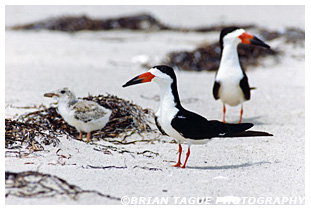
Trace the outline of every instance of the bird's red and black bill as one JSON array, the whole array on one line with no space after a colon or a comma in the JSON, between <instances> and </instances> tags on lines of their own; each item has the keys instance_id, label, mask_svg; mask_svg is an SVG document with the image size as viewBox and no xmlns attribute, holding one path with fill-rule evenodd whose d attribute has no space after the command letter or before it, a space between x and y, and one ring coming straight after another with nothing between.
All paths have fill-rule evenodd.
<instances>
[{"instance_id":1,"label":"bird's red and black bill","mask_svg":"<svg viewBox=\"0 0 311 210\"><path fill-rule=\"evenodd\" d=\"M243 33L243 34L238 37L241 39L242 43L247 44L249 44L261 46L269 49L271 47L265 43L261 40L255 36L246 32Z\"/></svg>"},{"instance_id":2,"label":"bird's red and black bill","mask_svg":"<svg viewBox=\"0 0 311 210\"><path fill-rule=\"evenodd\" d=\"M125 87L133 85L147 82L151 82L151 80L155 77L152 73L148 72L147 72L145 73L144 73L135 77L123 85L122 87Z\"/></svg>"}]
</instances>

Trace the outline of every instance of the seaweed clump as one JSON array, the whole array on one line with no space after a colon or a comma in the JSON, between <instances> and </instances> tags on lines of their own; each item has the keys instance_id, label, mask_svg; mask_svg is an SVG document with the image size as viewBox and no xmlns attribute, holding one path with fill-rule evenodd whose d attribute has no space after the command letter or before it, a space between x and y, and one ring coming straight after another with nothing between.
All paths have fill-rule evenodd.
<instances>
[{"instance_id":1,"label":"seaweed clump","mask_svg":"<svg viewBox=\"0 0 311 210\"><path fill-rule=\"evenodd\" d=\"M5 172L5 177L6 197L11 196L32 198L36 197L37 198L52 197L59 194L62 195L66 195L72 198L76 197L80 193L83 191L80 188L73 185L68 184L66 181L55 176L50 175L32 171L27 171L19 173L9 172Z\"/></svg>"},{"instance_id":2,"label":"seaweed clump","mask_svg":"<svg viewBox=\"0 0 311 210\"><path fill-rule=\"evenodd\" d=\"M21 157L29 154L33 151L40 151L44 150L44 145L51 145L56 146L59 142L58 136L56 133L46 132L45 128L37 124L32 124L14 120L5 119L5 148L9 149L14 151L6 151L6 155L9 155L9 153L17 153L17 157ZM28 152L22 151L23 145Z\"/></svg>"},{"instance_id":3,"label":"seaweed clump","mask_svg":"<svg viewBox=\"0 0 311 210\"><path fill-rule=\"evenodd\" d=\"M117 97L112 95L104 96L103 95L93 96L89 96L82 99L95 102L99 104L104 107L113 110L111 115L110 120L105 127L101 130L94 133L93 137L101 139L109 137L113 138L114 137L118 137L122 136L124 141L128 136L134 135L132 134L136 133L141 134L144 132L154 132L155 130L151 128L151 124L155 124L150 121L154 119L154 115L153 111L149 109L145 109L126 100Z\"/></svg>"},{"instance_id":4,"label":"seaweed clump","mask_svg":"<svg viewBox=\"0 0 311 210\"><path fill-rule=\"evenodd\" d=\"M93 101L104 107L113 110L109 121L105 127L101 130L94 133L92 136L100 139L109 138L119 137L123 134L126 134L123 139L124 140L128 135L128 131L131 134L138 133L149 132L153 131L150 125L149 117L153 116L153 112L149 109L145 109L126 100L117 97L112 95L102 96L104 95L93 96L89 95L89 96L82 99L85 100ZM51 107L46 109L26 114L20 117L19 120L26 123L41 126L42 128L51 132L55 132L59 134L65 134L70 136L74 138L79 134L75 128L71 126L66 123L58 112L56 107Z\"/></svg>"},{"instance_id":5,"label":"seaweed clump","mask_svg":"<svg viewBox=\"0 0 311 210\"><path fill-rule=\"evenodd\" d=\"M165 30L170 31L189 32L193 32L204 33L214 31L219 31L223 28L229 26L225 25L204 26L195 28L190 28L171 26L163 23L150 14L142 13L138 14L129 16L124 16L112 18L93 19L85 15L81 16L66 16L51 18L27 24L17 25L9 28L16 30L39 30L43 29L47 30L69 32L75 32L85 30L91 31L110 30L125 30L158 31ZM254 25L241 25L242 28L247 28L254 27Z\"/></svg>"},{"instance_id":6,"label":"seaweed clump","mask_svg":"<svg viewBox=\"0 0 311 210\"><path fill-rule=\"evenodd\" d=\"M189 70L202 71L202 70L215 71L219 68L221 51L218 42L215 43L201 46L192 51L172 52L168 54L168 59L163 62L170 66L175 67L179 69L185 70ZM238 50L241 67L245 69L249 66L255 66L259 64L259 58L264 57L270 55L276 55L279 53L276 51L253 46L239 45Z\"/></svg>"},{"instance_id":7,"label":"seaweed clump","mask_svg":"<svg viewBox=\"0 0 311 210\"><path fill-rule=\"evenodd\" d=\"M94 31L103 30L124 29L133 30L162 30L168 28L152 16L147 14L137 14L139 15L126 16L118 18L96 19L92 19L86 16L68 16L57 18L52 18L45 20L23 25L12 26L12 30L21 30L19 29L28 30L36 30L43 29L59 31L70 32L74 32L84 30L90 30Z\"/></svg>"},{"instance_id":8,"label":"seaweed clump","mask_svg":"<svg viewBox=\"0 0 311 210\"><path fill-rule=\"evenodd\" d=\"M18 173L5 171L5 197L11 196L25 198L43 198L61 196L65 197L69 197L70 199L77 200L81 194L90 194L104 198L115 200L120 200L120 198L108 195L92 190L84 190L77 186L70 184L65 180L56 176L48 174L41 173L33 171L27 171Z\"/></svg>"},{"instance_id":9,"label":"seaweed clump","mask_svg":"<svg viewBox=\"0 0 311 210\"><path fill-rule=\"evenodd\" d=\"M221 51L218 42L210 44L202 45L192 51L184 51L172 52L168 54L167 59L162 63L164 63L178 69L187 70L203 71L201 70L216 71L219 67ZM246 45L240 44L238 47L238 51L241 67L245 69L250 66L256 66L260 64L260 59L269 56L277 56L283 53L277 49L267 49L250 45ZM292 28L288 28L278 31L270 31L266 29L258 29L258 33L262 39L269 41L279 38L283 38L285 43L290 44L299 45L303 46L305 39L305 33L303 30Z\"/></svg>"},{"instance_id":10,"label":"seaweed clump","mask_svg":"<svg viewBox=\"0 0 311 210\"><path fill-rule=\"evenodd\" d=\"M79 134L75 128L66 123L58 112L56 107L43 108L45 109L25 114L21 116L16 120L5 119L5 147L8 149L17 149L20 157L22 155L20 150L24 147L30 151L44 150L44 145L51 145L56 146L59 142L59 136L64 135L70 136L75 139ZM98 139L113 138L120 137L121 141L113 141L122 144L126 144L126 138L134 134L142 135L145 132L155 132L155 129L151 128L152 124L153 114L151 110L143 108L130 102L112 95L102 96L104 95L92 96L88 96L83 99L93 101L104 107L112 110L110 120L105 127L101 130L94 132L93 137Z\"/></svg>"}]
</instances>

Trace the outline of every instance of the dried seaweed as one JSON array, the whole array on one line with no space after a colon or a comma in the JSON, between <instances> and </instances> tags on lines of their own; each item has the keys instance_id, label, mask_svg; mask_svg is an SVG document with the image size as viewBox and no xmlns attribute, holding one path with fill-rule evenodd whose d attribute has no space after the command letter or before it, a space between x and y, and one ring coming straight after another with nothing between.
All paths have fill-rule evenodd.
<instances>
[{"instance_id":1,"label":"dried seaweed","mask_svg":"<svg viewBox=\"0 0 311 210\"><path fill-rule=\"evenodd\" d=\"M221 52L218 41L214 43L203 45L199 47L192 51L184 51L172 52L168 54L167 59L163 61L163 63L178 69L187 70L203 71L201 70L215 71L219 68L220 56ZM250 66L257 66L259 63L261 58L268 56L277 56L283 53L276 49L267 49L250 45L239 45L238 50L240 61L241 67L245 70ZM280 37L284 38L286 43L299 44L304 45L305 36L305 32L299 29L288 28L282 31L270 31L266 29L259 29L258 32L260 36L263 40L271 41L272 40Z\"/></svg>"},{"instance_id":2,"label":"dried seaweed","mask_svg":"<svg viewBox=\"0 0 311 210\"><path fill-rule=\"evenodd\" d=\"M88 165L84 167L83 165L83 168L88 169L112 169L110 168L119 169L127 169L127 168L126 164L125 166L112 166L114 165L110 166L96 166Z\"/></svg>"},{"instance_id":3,"label":"dried seaweed","mask_svg":"<svg viewBox=\"0 0 311 210\"><path fill-rule=\"evenodd\" d=\"M12 196L27 198L41 198L54 197L59 195L68 197L72 199L76 200L80 194L87 193L93 193L99 196L115 200L120 200L120 198L114 197L109 195L105 195L99 192L95 191L83 190L77 186L70 184L63 179L56 176L41 173L32 171L28 171L19 173L9 172L5 172L5 186L6 190L5 197Z\"/></svg>"},{"instance_id":4,"label":"dried seaweed","mask_svg":"<svg viewBox=\"0 0 311 210\"><path fill-rule=\"evenodd\" d=\"M141 155L148 158L152 158L152 159L159 155L160 154L152 151L146 150L145 150L141 152L135 152L120 148L112 146L97 145L97 147L93 148L95 151L99 151L104 153L105 154L111 155L113 151L114 152L117 152L121 154L126 153L130 154L130 155L134 154L139 155Z\"/></svg>"},{"instance_id":5,"label":"dried seaweed","mask_svg":"<svg viewBox=\"0 0 311 210\"><path fill-rule=\"evenodd\" d=\"M5 148L10 149L22 149L22 146L25 145L25 147L31 151L39 151L43 150L43 145L51 145L56 146L59 142L58 135L54 133L48 132L47 133L46 129L38 124L33 124L25 122L16 121L16 120L5 119Z\"/></svg>"},{"instance_id":6,"label":"dried seaweed","mask_svg":"<svg viewBox=\"0 0 311 210\"><path fill-rule=\"evenodd\" d=\"M96 30L94 31L103 30L123 29L134 30L162 30L167 28L166 26L157 20L153 16L146 14L137 14L139 15L126 16L117 18L97 19L92 19L86 16L68 16L56 18L52 18L28 24L22 25L18 25L11 28L14 30L37 30L41 29L54 30L68 32L72 32L84 30Z\"/></svg>"},{"instance_id":7,"label":"dried seaweed","mask_svg":"<svg viewBox=\"0 0 311 210\"><path fill-rule=\"evenodd\" d=\"M150 119L154 119L154 115L153 111L149 109L145 109L126 100L117 97L112 95L103 96L103 95L97 96L89 96L82 99L95 102L99 104L104 107L113 110L111 115L110 120L105 127L101 130L94 133L93 137L101 139L108 137L118 137L123 136L122 142L128 137L136 133L140 134L144 132L154 132L155 130L151 128L151 124L153 124Z\"/></svg>"},{"instance_id":8,"label":"dried seaweed","mask_svg":"<svg viewBox=\"0 0 311 210\"><path fill-rule=\"evenodd\" d=\"M219 25L205 26L190 28L172 26L163 23L150 14L143 13L141 14L137 14L112 18L107 18L93 19L84 15L82 16L66 16L50 18L44 20L22 25L19 25L8 27L14 30L38 30L43 29L48 30L68 32L75 32L83 30L97 31L102 30L128 30L159 31L161 30L183 32L191 32L204 33L216 31L219 32L224 28L232 25L225 25L221 24ZM276 31L272 31L265 29L259 28L259 33L264 40L271 40L281 36L285 37L287 43L297 43L305 39L305 32L296 28L288 28L284 30ZM240 25L238 26L245 29L257 28L254 24Z\"/></svg>"},{"instance_id":9,"label":"dried seaweed","mask_svg":"<svg viewBox=\"0 0 311 210\"><path fill-rule=\"evenodd\" d=\"M16 30L38 30L43 29L48 30L68 32L75 32L83 30L97 31L102 30L133 30L156 31L165 30L169 31L188 32L202 32L202 33L214 31L219 31L223 28L229 26L227 25L204 26L195 28L176 27L165 24L160 21L153 16L149 14L142 13L142 14L112 18L93 19L84 15L82 16L65 16L52 18L27 24L13 26L11 29ZM248 28L255 27L252 25L242 25L239 27Z\"/></svg>"},{"instance_id":10,"label":"dried seaweed","mask_svg":"<svg viewBox=\"0 0 311 210\"><path fill-rule=\"evenodd\" d=\"M134 166L133 169L138 168L147 170L156 171L162 171L162 169L158 168L153 168L152 166L152 168L144 166Z\"/></svg>"},{"instance_id":11,"label":"dried seaweed","mask_svg":"<svg viewBox=\"0 0 311 210\"><path fill-rule=\"evenodd\" d=\"M92 19L86 16L72 16L53 18L24 25L13 26L11 29L16 30L36 30L40 29L53 30L68 32L75 32L83 30L90 30L94 31L103 30L111 30L118 29L151 31L164 31L190 32L205 33L214 31L219 32L224 28L232 25L223 25L205 26L194 28L175 27L164 24L151 15L149 14L138 14L136 15L103 19ZM214 43L207 45L203 45L192 51L170 52L167 59L162 62L175 68L185 70L191 70L200 71L204 70L213 71L217 70L219 66L220 50L218 43ZM274 31L257 27L254 25L250 24L248 25L239 25L239 27L246 29L252 29L257 30L261 38L268 41L281 37L285 39L285 43L290 43L304 45L305 33L303 30L295 28L285 28L284 30ZM269 50L252 46L240 45L238 49L240 56L240 61L242 68L246 70L248 66L255 66L259 64L260 58L267 56L275 56L283 53L275 49ZM142 64L146 67L151 67L154 65L148 64Z\"/></svg>"},{"instance_id":12,"label":"dried seaweed","mask_svg":"<svg viewBox=\"0 0 311 210\"><path fill-rule=\"evenodd\" d=\"M18 121L22 122L36 126L40 126L42 129L47 130L51 133L63 134L75 136L79 134L78 133L75 128L71 126L66 123L58 112L56 107L48 107L50 108L45 108L45 109L32 112L22 115L18 118Z\"/></svg>"},{"instance_id":13,"label":"dried seaweed","mask_svg":"<svg viewBox=\"0 0 311 210\"><path fill-rule=\"evenodd\" d=\"M300 44L304 45L305 39L305 33L303 30L296 28L286 28L286 29L278 31L270 31L266 29L259 29L259 33L261 37L265 40L269 41L274 39L282 37L285 39L285 43Z\"/></svg>"},{"instance_id":14,"label":"dried seaweed","mask_svg":"<svg viewBox=\"0 0 311 210\"><path fill-rule=\"evenodd\" d=\"M88 169L104 169L102 170L109 169L125 169L129 168L125 165L126 166L96 166L88 165L84 167L83 165L83 168ZM158 168L152 168L144 166L140 166L136 165L132 167L133 169L138 168L147 170L156 171L162 171L162 169Z\"/></svg>"},{"instance_id":15,"label":"dried seaweed","mask_svg":"<svg viewBox=\"0 0 311 210\"><path fill-rule=\"evenodd\" d=\"M102 139L120 137L122 140L110 140L118 144L122 143L127 144L134 143L136 142L126 142L126 138L134 134L138 134L140 135L145 132L156 132L156 129L152 129L153 112L148 109L144 109L137 105L125 100L112 95L102 96L104 95L92 96L91 95L82 99L92 101L94 101L102 106L112 110L110 120L102 130L96 131L93 134L93 138ZM29 144L33 141L33 137L40 134L41 139L46 141L46 144L52 141L48 137L54 137L65 134L74 138L78 136L78 133L76 129L66 123L58 112L56 107L50 107L33 112L25 114L19 117L17 121L6 120L6 148L11 148L15 141L27 142ZM21 132L26 126L28 130ZM13 128L12 124L13 124L19 128ZM137 140L141 142L145 140Z\"/></svg>"},{"instance_id":16,"label":"dried seaweed","mask_svg":"<svg viewBox=\"0 0 311 210\"><path fill-rule=\"evenodd\" d=\"M185 70L191 70L200 71L204 70L213 71L217 70L219 66L220 58L221 51L218 42L212 44L208 45L203 45L192 51L172 52L168 54L168 59L162 63L164 63L175 68ZM238 50L240 61L241 66L245 69L249 66L255 66L259 64L258 59L269 55L276 55L279 53L276 51L270 50L258 47L252 46L243 45L239 45Z\"/></svg>"}]
</instances>

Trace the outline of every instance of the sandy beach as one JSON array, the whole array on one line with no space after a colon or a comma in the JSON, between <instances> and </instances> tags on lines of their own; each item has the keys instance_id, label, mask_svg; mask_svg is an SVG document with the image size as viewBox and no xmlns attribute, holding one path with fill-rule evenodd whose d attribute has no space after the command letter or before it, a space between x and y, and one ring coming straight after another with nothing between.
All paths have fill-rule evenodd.
<instances>
[{"instance_id":1,"label":"sandy beach","mask_svg":"<svg viewBox=\"0 0 311 210\"><path fill-rule=\"evenodd\" d=\"M283 53L276 57L264 57L258 66L248 68L247 73L250 85L257 88L252 93L252 99L244 104L244 122L254 123L253 130L266 131L273 134L273 137L229 138L216 138L205 145L191 146L191 154L186 169L171 167L177 160L178 145L172 142L172 138L165 136L156 136L161 140L123 145L117 145L104 140L92 141L88 144L64 135L57 146L45 146L44 151L33 152L26 157L15 157L6 151L5 172L17 173L33 171L56 177L75 187L76 193L73 197L63 193L61 188L50 194L25 197L18 193L18 189L6 188L5 204L137 204L136 199L149 198L149 203L157 204L156 199L164 198L163 204L198 204L199 202L209 204L224 204L224 201L243 204L260 204L258 198L270 199L275 204L304 204L305 188L305 53L304 45L288 43L281 37L268 43L272 49L278 49ZM15 31L7 28L5 34L5 119L16 119L22 114L37 110L41 103L48 108L55 101L43 97L44 93L65 87L73 90L79 98L89 95L112 94L130 101L142 107L157 111L159 104L155 97L160 93L156 84L149 83L126 88L122 88L123 84L138 74L148 71L142 64L159 65L171 51L192 50L204 43L212 43L218 40L219 34L214 32L206 33L163 31L150 32L123 30L99 31L83 31L71 33L43 30ZM280 31L290 27L305 30L304 6L225 6L82 6L6 6L5 23L7 27L64 15L85 15L96 18L104 18L145 12L153 15L165 24L184 27L207 26L221 24L253 24L257 26ZM215 101L212 95L212 90L215 72L203 71L199 72L177 70L178 90L184 107L211 119L222 120L222 105L220 101ZM240 106L227 108L227 121L238 123ZM296 198L296 202L285 201L278 203L275 199ZM155 134L145 134L144 138L152 140ZM184 143L182 157L184 161L187 146ZM269 16L261 13L262 9L269 12ZM129 140L135 140L138 136L131 136ZM140 204L147 204L148 200L142 200ZM239 14L243 10L243 19Z\"/></svg>"}]
</instances>

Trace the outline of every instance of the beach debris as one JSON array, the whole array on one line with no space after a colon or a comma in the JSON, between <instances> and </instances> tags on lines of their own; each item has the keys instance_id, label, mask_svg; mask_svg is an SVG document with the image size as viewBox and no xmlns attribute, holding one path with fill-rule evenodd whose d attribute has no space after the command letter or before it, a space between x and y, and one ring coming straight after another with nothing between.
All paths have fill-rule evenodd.
<instances>
[{"instance_id":1,"label":"beach debris","mask_svg":"<svg viewBox=\"0 0 311 210\"><path fill-rule=\"evenodd\" d=\"M160 168L149 167L143 166L134 166L133 169L137 168L146 170L155 171L164 171Z\"/></svg>"},{"instance_id":2,"label":"beach debris","mask_svg":"<svg viewBox=\"0 0 311 210\"><path fill-rule=\"evenodd\" d=\"M6 151L6 156L12 156L22 157L30 154L35 151L40 151L44 150L44 145L51 145L56 146L60 142L58 138L59 135L55 133L49 132L43 127L38 124L33 124L22 122L15 120L5 119L5 148L12 151Z\"/></svg>"},{"instance_id":3,"label":"beach debris","mask_svg":"<svg viewBox=\"0 0 311 210\"><path fill-rule=\"evenodd\" d=\"M146 13L141 13L128 16L124 16L112 18L93 19L84 15L82 16L69 16L57 17L22 25L17 25L9 28L13 30L38 30L42 29L49 30L54 30L66 32L75 32L83 30L95 31L104 30L130 30L153 31L173 31L186 33L189 32L203 33L214 32L218 32L227 27L232 26L223 24L208 26L204 26L189 28L173 26L163 23L155 17ZM178 51L169 53L166 58L162 63L177 69L184 70L203 71L201 70L215 71L218 69L220 56L220 48L218 42L215 43L203 44L199 46L194 50L190 51ZM290 43L303 46L305 38L305 31L297 28L286 28L274 31L259 27L253 24L244 25L239 25L240 28L255 30L261 39L269 41L282 37L285 41L285 43ZM258 48L251 46L240 45L238 49L241 66L245 71L250 66L257 66L260 62L261 58L268 56L277 56L283 53L277 49L269 49ZM133 62L139 61L143 67L151 68L152 66L145 55L141 55Z\"/></svg>"},{"instance_id":4,"label":"beach debris","mask_svg":"<svg viewBox=\"0 0 311 210\"><path fill-rule=\"evenodd\" d=\"M93 150L101 152L108 155L112 155L112 152L119 152L117 153L122 154L126 153L129 154L133 157L135 157L135 155L141 155L148 158L152 158L152 159L158 156L160 154L149 150L145 150L141 152L136 151L132 151L122 148L109 145L110 146L102 145L97 145L97 146L93 148Z\"/></svg>"},{"instance_id":5,"label":"beach debris","mask_svg":"<svg viewBox=\"0 0 311 210\"><path fill-rule=\"evenodd\" d=\"M64 134L73 138L77 138L79 134L74 127L67 124L59 114L56 107L44 107L43 109L22 115L16 120L5 119L5 145L6 149L18 149L20 155L23 144L25 149L32 149L29 152L40 150L44 150L44 145L51 145L56 146L59 141L58 137ZM94 132L93 138L100 139L112 138L109 142L116 144L133 144L140 141L150 142L152 139L147 138L142 134L147 133L158 133L154 123L154 115L153 110L145 109L128 101L109 94L106 96L101 95L84 97L84 100L94 101L104 107L112 110L111 118L107 125L101 130ZM142 139L127 141L128 137L135 134L140 135ZM8 155L12 154L8 151Z\"/></svg>"},{"instance_id":6,"label":"beach debris","mask_svg":"<svg viewBox=\"0 0 311 210\"><path fill-rule=\"evenodd\" d=\"M126 164L125 166L113 166L115 165L107 166L96 166L88 165L84 167L83 165L82 168L89 169L113 169L111 168L116 169L127 169L127 168Z\"/></svg>"},{"instance_id":7,"label":"beach debris","mask_svg":"<svg viewBox=\"0 0 311 210\"><path fill-rule=\"evenodd\" d=\"M145 109L129 101L119 98L116 96L108 94L107 96L100 95L94 96L89 95L88 97L83 98L83 100L89 100L97 103L104 107L112 110L110 120L106 126L101 130L94 133L93 137L100 139L117 137L121 137L121 141L125 144L127 144L126 138L134 134L141 134L145 132L153 133L158 131L154 126L154 112L149 109ZM141 140L136 141L144 141L145 139Z\"/></svg>"},{"instance_id":8,"label":"beach debris","mask_svg":"<svg viewBox=\"0 0 311 210\"><path fill-rule=\"evenodd\" d=\"M48 18L47 19L27 24L17 25L7 28L14 30L42 30L40 29L67 32L75 32L85 30L93 31L108 30L132 30L155 31L165 30L166 31L189 32L205 33L210 32L218 32L227 27L232 26L223 24L204 26L188 28L184 27L173 26L163 23L155 17L146 13L142 13L125 16L106 18L101 18L97 19L91 18L85 15L79 16L64 16ZM246 29L256 29L259 33L261 38L267 41L281 37L285 37L287 43L297 43L305 40L305 33L303 30L296 28L287 28L277 31L273 31L259 27L253 24L239 24L238 27Z\"/></svg>"},{"instance_id":9,"label":"beach debris","mask_svg":"<svg viewBox=\"0 0 311 210\"><path fill-rule=\"evenodd\" d=\"M81 168L88 169L103 169L101 170L110 169L126 169L128 168L127 165L123 166L112 166L114 165L108 166L98 166L86 165L88 166L84 166ZM158 168L153 168L152 166L152 168L144 166L140 166L136 165L132 167L132 169L139 168L139 169L143 169L153 171L162 171L162 169Z\"/></svg>"},{"instance_id":10,"label":"beach debris","mask_svg":"<svg viewBox=\"0 0 311 210\"><path fill-rule=\"evenodd\" d=\"M262 38L267 41L282 37L285 39L285 43L291 44L295 44L304 45L305 41L305 31L302 30L298 28L289 27L278 31L270 31L266 29L262 29L262 28L258 30L261 38Z\"/></svg>"},{"instance_id":11,"label":"beach debris","mask_svg":"<svg viewBox=\"0 0 311 210\"><path fill-rule=\"evenodd\" d=\"M148 14L138 14L136 15L126 16L117 18L95 19L90 18L84 15L82 16L66 16L54 18L51 18L44 20L22 25L17 25L12 27L13 30L38 30L42 29L69 32L74 32L84 30L90 30L94 31L103 30L125 29L130 30L161 30L166 29L166 26L164 25L152 16Z\"/></svg>"},{"instance_id":12,"label":"beach debris","mask_svg":"<svg viewBox=\"0 0 311 210\"><path fill-rule=\"evenodd\" d=\"M27 171L18 173L5 171L5 196L7 197L12 196L26 198L43 198L61 196L65 196L75 200L79 199L79 195L86 193L91 193L103 197L110 199L116 200L120 200L120 198L108 195L103 194L99 192L91 190L84 190L77 186L70 184L63 179L53 175L41 173L33 171Z\"/></svg>"},{"instance_id":13,"label":"beach debris","mask_svg":"<svg viewBox=\"0 0 311 210\"><path fill-rule=\"evenodd\" d=\"M214 31L219 31L223 28L228 26L224 25L204 26L193 28L177 27L168 25L163 23L150 14L143 13L137 14L112 18L106 18L94 19L89 17L85 15L81 16L67 16L55 17L27 24L17 25L8 28L15 30L39 30L43 29L48 30L68 32L75 32L85 30L93 31L108 30L132 30L155 31L165 30L168 31L191 32L195 32L202 33ZM254 27L254 25L243 25L240 27L247 28Z\"/></svg>"},{"instance_id":14,"label":"beach debris","mask_svg":"<svg viewBox=\"0 0 311 210\"><path fill-rule=\"evenodd\" d=\"M214 43L200 46L192 51L186 51L172 52L168 54L167 59L162 62L174 68L185 70L191 70L200 71L204 70L213 71L217 71L220 61L220 54L221 52L218 41ZM238 50L241 66L244 70L249 66L255 66L259 64L259 58L267 56L272 56L277 55L280 53L271 49L257 48L253 46L239 45Z\"/></svg>"},{"instance_id":15,"label":"beach debris","mask_svg":"<svg viewBox=\"0 0 311 210\"><path fill-rule=\"evenodd\" d=\"M204 70L213 71L217 71L219 66L220 60L220 54L221 52L218 41L210 44L203 44L195 49L191 51L178 51L169 53L166 57L168 57L162 63L173 67L182 70L189 70L200 71ZM256 66L260 64L260 59L268 56L272 56L276 57L284 53L277 49L271 49L259 48L249 45L242 45L242 44L238 46L238 50L240 62L242 69L247 70L247 67L252 66ZM283 30L277 31L269 31L271 30L257 28L259 36L263 39L269 41L273 40L277 38L281 38L285 39L285 43L297 44L304 45L305 37L305 33L303 30L292 28L287 28ZM147 64L146 67L151 67L152 65Z\"/></svg>"}]
</instances>

